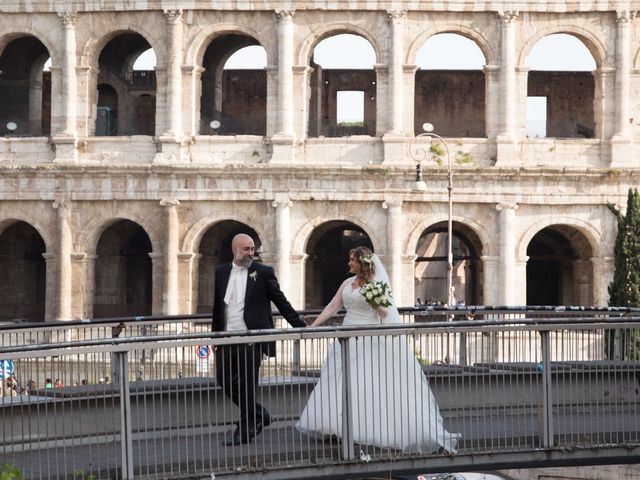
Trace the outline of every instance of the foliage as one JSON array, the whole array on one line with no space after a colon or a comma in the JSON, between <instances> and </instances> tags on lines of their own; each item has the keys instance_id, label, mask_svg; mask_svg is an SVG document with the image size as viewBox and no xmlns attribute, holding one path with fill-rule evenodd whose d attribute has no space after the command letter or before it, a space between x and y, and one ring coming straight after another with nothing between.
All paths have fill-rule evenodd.
<instances>
[{"instance_id":1,"label":"foliage","mask_svg":"<svg viewBox=\"0 0 640 480\"><path fill-rule=\"evenodd\" d=\"M74 470L74 480L96 480L96 476L90 473L87 474L82 468L78 468Z\"/></svg>"},{"instance_id":2,"label":"foliage","mask_svg":"<svg viewBox=\"0 0 640 480\"><path fill-rule=\"evenodd\" d=\"M637 189L629 189L626 212L624 215L614 206L610 204L606 205L617 216L618 228L614 251L615 272L613 280L608 288L610 306L629 307L640 307L640 196ZM606 331L606 338L607 357L612 359L616 356L614 345L617 339L620 343L620 359L635 360L640 359L640 333L636 330L622 330L618 331Z\"/></svg>"},{"instance_id":3,"label":"foliage","mask_svg":"<svg viewBox=\"0 0 640 480\"><path fill-rule=\"evenodd\" d=\"M0 464L0 480L23 480L24 478L22 472L18 468L13 465L9 463Z\"/></svg>"}]
</instances>

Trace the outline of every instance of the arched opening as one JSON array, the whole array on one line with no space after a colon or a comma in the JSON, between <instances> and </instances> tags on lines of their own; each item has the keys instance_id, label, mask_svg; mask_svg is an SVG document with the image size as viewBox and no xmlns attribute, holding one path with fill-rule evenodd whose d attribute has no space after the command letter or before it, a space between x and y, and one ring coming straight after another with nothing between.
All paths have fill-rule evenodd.
<instances>
[{"instance_id":1,"label":"arched opening","mask_svg":"<svg viewBox=\"0 0 640 480\"><path fill-rule=\"evenodd\" d=\"M528 259L526 273L527 284L526 295L526 304L531 305L583 305L588 306L593 304L593 268L591 262L592 250L585 236L573 227L562 225L553 225L542 230L533 237L527 248Z\"/></svg>"},{"instance_id":2,"label":"arched opening","mask_svg":"<svg viewBox=\"0 0 640 480\"><path fill-rule=\"evenodd\" d=\"M99 55L98 95L96 126L96 135L155 135L155 114L156 80L155 70L150 64L146 66L149 70L134 69L134 65L141 69L144 65L136 61L143 55L147 56L151 47L144 37L137 33L127 32L117 36L107 43Z\"/></svg>"},{"instance_id":3,"label":"arched opening","mask_svg":"<svg viewBox=\"0 0 640 480\"><path fill-rule=\"evenodd\" d=\"M152 313L152 262L149 255L152 250L151 242L147 234L141 226L129 220L119 220L106 229L100 238L96 249L95 274L94 318L149 315Z\"/></svg>"},{"instance_id":4,"label":"arched opening","mask_svg":"<svg viewBox=\"0 0 640 480\"><path fill-rule=\"evenodd\" d=\"M0 55L0 118L0 134L4 135L29 136L49 135L51 130L51 74L49 70L45 71L44 66L50 58L49 52L42 42L33 36L23 36L9 42Z\"/></svg>"},{"instance_id":5,"label":"arched opening","mask_svg":"<svg viewBox=\"0 0 640 480\"><path fill-rule=\"evenodd\" d=\"M198 265L197 300L196 313L212 313L213 305L215 270L221 265L232 261L233 257L231 243L234 236L241 233L247 234L253 238L256 249L256 258L260 256L261 241L254 229L241 222L230 220L225 220L210 227L202 238L199 248L200 259Z\"/></svg>"},{"instance_id":6,"label":"arched opening","mask_svg":"<svg viewBox=\"0 0 640 480\"><path fill-rule=\"evenodd\" d=\"M315 47L311 66L313 70L310 79L308 137L340 137L352 135L376 135L376 126L377 84L374 66L376 62L375 52L369 41L360 36L346 33L340 34L333 33L328 37L323 38Z\"/></svg>"},{"instance_id":7,"label":"arched opening","mask_svg":"<svg viewBox=\"0 0 640 480\"><path fill-rule=\"evenodd\" d=\"M526 60L526 64L529 68L527 88L526 122L527 136L533 138L555 137L574 138L594 138L595 126L594 110L595 84L593 72L596 67L595 60L585 45L577 37L567 34L552 34L541 39L535 44Z\"/></svg>"},{"instance_id":8,"label":"arched opening","mask_svg":"<svg viewBox=\"0 0 640 480\"><path fill-rule=\"evenodd\" d=\"M216 38L211 42L204 53L200 112L200 133L204 135L257 135L264 136L266 132L266 110L267 100L266 51L254 38L239 34L228 34Z\"/></svg>"},{"instance_id":9,"label":"arched opening","mask_svg":"<svg viewBox=\"0 0 640 480\"><path fill-rule=\"evenodd\" d=\"M422 125L426 122L433 124L439 135L449 137L486 137L485 106L485 76L483 70L486 60L481 50L475 42L459 34L445 33L431 36L419 50L416 57L416 64L419 68L416 72L415 79L414 112L414 131L416 135L422 133Z\"/></svg>"},{"instance_id":10,"label":"arched opening","mask_svg":"<svg viewBox=\"0 0 640 480\"><path fill-rule=\"evenodd\" d=\"M116 90L109 85L101 84L98 87L98 100L96 126L95 136L118 136L118 96Z\"/></svg>"},{"instance_id":11,"label":"arched opening","mask_svg":"<svg viewBox=\"0 0 640 480\"><path fill-rule=\"evenodd\" d=\"M35 228L25 222L19 221L9 226L0 233L0 320L9 320L24 319L30 321L44 321L45 311L46 264L43 255L45 251L45 244L42 238Z\"/></svg>"},{"instance_id":12,"label":"arched opening","mask_svg":"<svg viewBox=\"0 0 640 480\"><path fill-rule=\"evenodd\" d=\"M448 256L447 227L447 222L439 222L426 229L420 237L416 246L415 277L415 299L416 303L433 305L446 304L448 296L447 287L447 260ZM452 243L453 265L452 284L454 291L454 298L457 304L477 305L483 303L483 268L481 260L482 246L478 237L470 228L454 221Z\"/></svg>"},{"instance_id":13,"label":"arched opening","mask_svg":"<svg viewBox=\"0 0 640 480\"><path fill-rule=\"evenodd\" d=\"M348 265L348 251L358 246L367 246L373 250L372 242L362 228L350 222L336 220L327 222L317 227L308 240L306 252L307 253L305 283L305 309L322 308L332 299L340 285L349 276Z\"/></svg>"}]
</instances>

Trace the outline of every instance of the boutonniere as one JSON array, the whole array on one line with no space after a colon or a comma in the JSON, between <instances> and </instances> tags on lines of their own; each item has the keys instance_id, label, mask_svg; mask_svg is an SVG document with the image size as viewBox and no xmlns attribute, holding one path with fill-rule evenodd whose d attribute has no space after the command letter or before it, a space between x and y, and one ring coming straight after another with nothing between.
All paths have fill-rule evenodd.
<instances>
[{"instance_id":1,"label":"boutonniere","mask_svg":"<svg viewBox=\"0 0 640 480\"><path fill-rule=\"evenodd\" d=\"M253 272L249 274L249 277L255 282L257 278L257 271L253 271Z\"/></svg>"}]
</instances>

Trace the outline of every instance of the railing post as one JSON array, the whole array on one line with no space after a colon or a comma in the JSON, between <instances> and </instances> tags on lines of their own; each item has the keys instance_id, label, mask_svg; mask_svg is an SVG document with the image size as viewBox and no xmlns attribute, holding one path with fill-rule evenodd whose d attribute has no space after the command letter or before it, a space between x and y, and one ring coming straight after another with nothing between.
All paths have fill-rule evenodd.
<instances>
[{"instance_id":1,"label":"railing post","mask_svg":"<svg viewBox=\"0 0 640 480\"><path fill-rule=\"evenodd\" d=\"M349 338L339 338L341 350L342 386L342 454L343 460L351 460L355 459L355 455L352 420L351 395L350 362L350 346Z\"/></svg>"},{"instance_id":2,"label":"railing post","mask_svg":"<svg viewBox=\"0 0 640 480\"><path fill-rule=\"evenodd\" d=\"M542 363L542 416L543 420L542 445L545 448L550 448L554 446L553 418L553 414L552 410L553 406L551 373L551 364L549 331L540 331L541 341Z\"/></svg>"},{"instance_id":3,"label":"railing post","mask_svg":"<svg viewBox=\"0 0 640 480\"><path fill-rule=\"evenodd\" d=\"M117 360L118 368L120 373L119 378L120 404L121 430L121 448L122 476L123 480L134 480L133 459L132 434L131 410L129 382L127 373L128 371L128 351L123 352L117 352L114 354Z\"/></svg>"}]
</instances>

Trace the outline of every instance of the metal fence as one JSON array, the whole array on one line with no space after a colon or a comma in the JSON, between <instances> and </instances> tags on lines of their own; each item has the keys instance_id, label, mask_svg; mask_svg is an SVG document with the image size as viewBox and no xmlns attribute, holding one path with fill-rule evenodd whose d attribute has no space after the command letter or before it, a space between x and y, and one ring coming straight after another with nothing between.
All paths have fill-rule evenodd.
<instances>
[{"instance_id":1,"label":"metal fence","mask_svg":"<svg viewBox=\"0 0 640 480\"><path fill-rule=\"evenodd\" d=\"M366 328L335 327L263 331L250 336L211 333L205 316L176 319L151 318L57 325L4 327L0 359L12 360L14 375L4 379L1 398L0 461L18 466L28 479L58 479L91 474L98 478L195 478L277 471L279 478L294 477L297 470L382 463L385 469L422 458L455 458L547 449L585 449L618 445L640 445L640 363L634 345L639 334L637 312L617 310L540 311L507 309L409 310L403 311L407 324ZM414 382L398 382L397 375L409 375L417 367L429 383L443 419L442 429L459 435L455 455L441 448L416 450L369 445L356 434L369 428L390 428L389 422L372 427L369 411L375 411L376 393L391 391L391 410L403 410L407 397L416 395ZM224 446L234 428L239 413L217 384L212 349L222 345L245 344L260 341L276 341L277 355L263 360L258 397L271 414L272 423L248 445ZM295 428L329 355L336 355L335 344L340 344L340 376L333 377L335 398L326 398L307 414L327 418L337 414L326 402L339 404L343 415L335 420L345 427L340 435L310 436ZM367 390L367 377L392 382L393 387ZM415 410L429 401L428 391L403 421L412 422L421 415ZM387 345L376 358L359 355L376 343Z\"/></svg>"}]
</instances>

